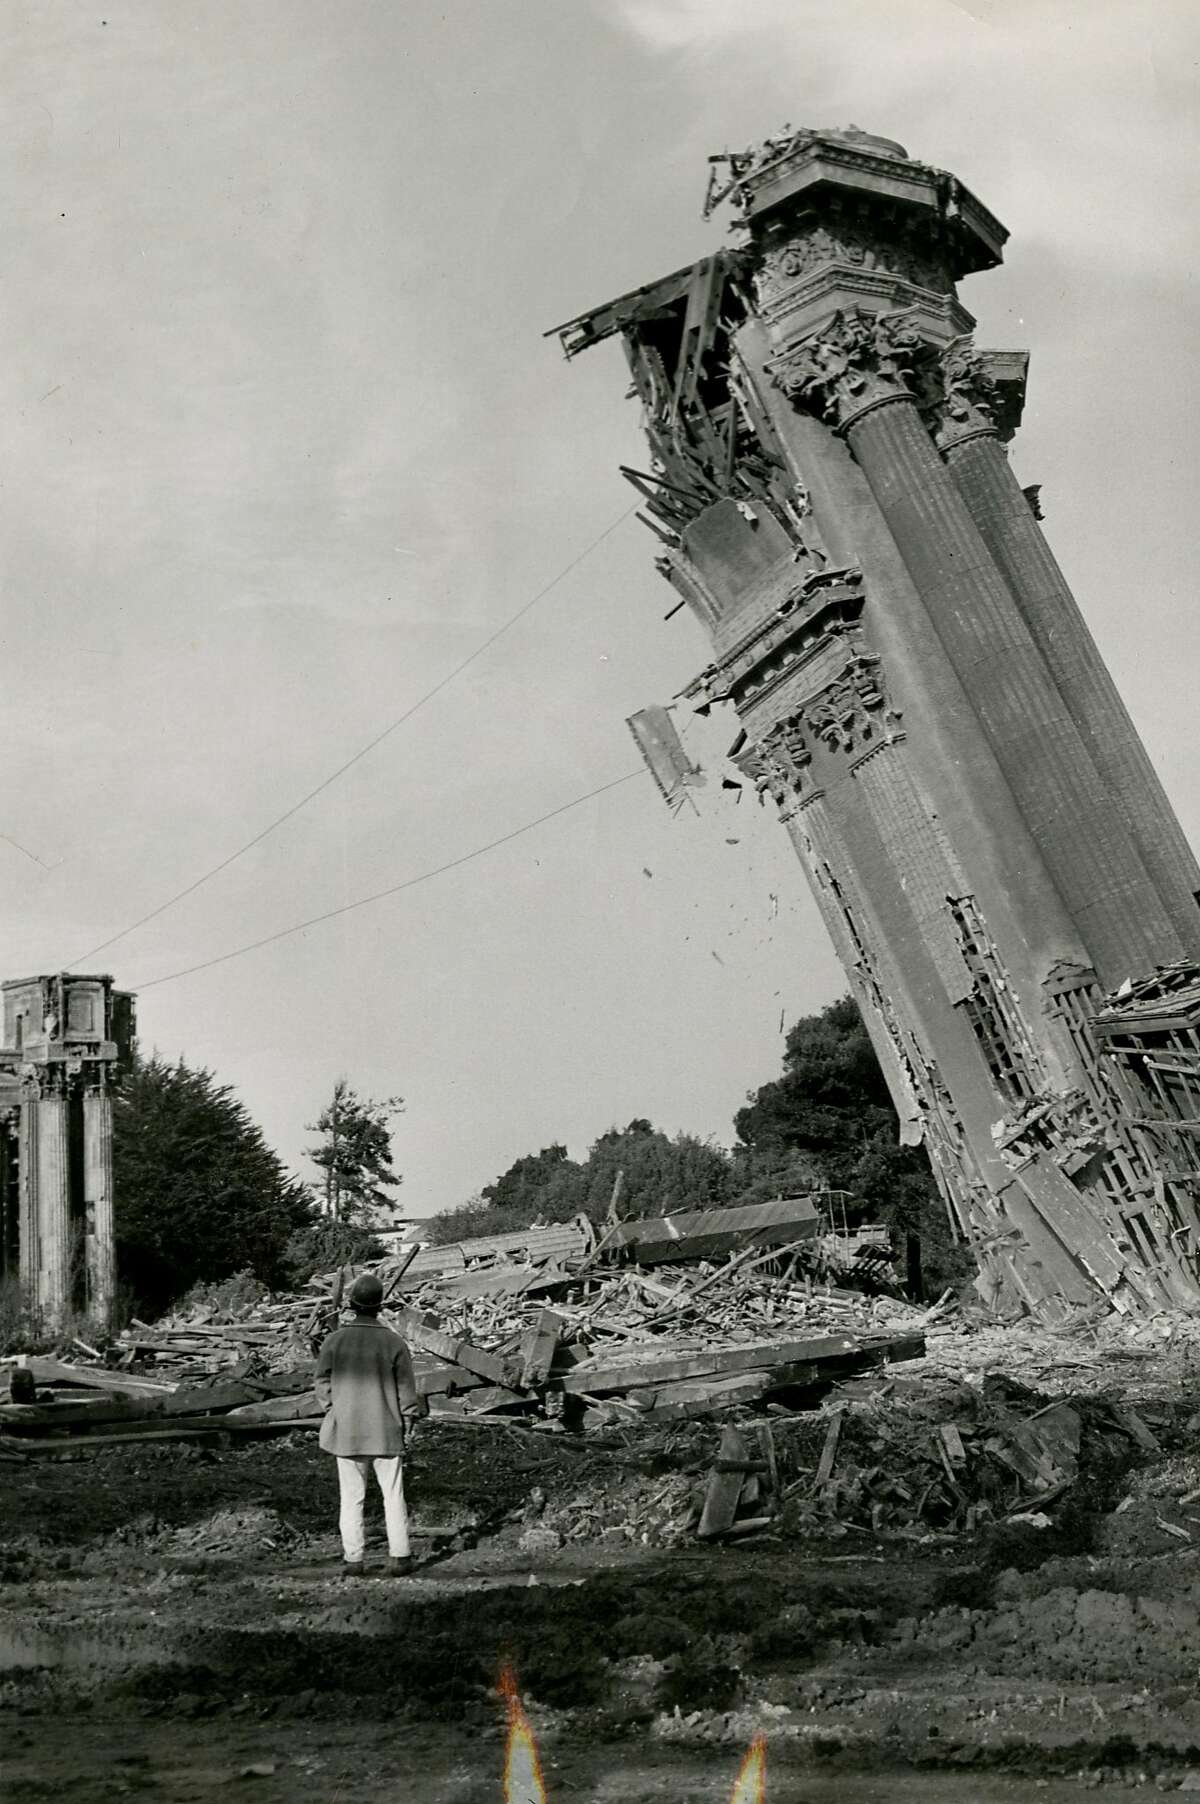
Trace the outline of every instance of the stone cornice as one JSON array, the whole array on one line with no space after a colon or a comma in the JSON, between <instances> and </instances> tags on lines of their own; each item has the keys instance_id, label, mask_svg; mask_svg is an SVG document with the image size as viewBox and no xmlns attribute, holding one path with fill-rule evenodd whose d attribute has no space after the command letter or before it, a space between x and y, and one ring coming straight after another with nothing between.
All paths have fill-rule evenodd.
<instances>
[{"instance_id":1,"label":"stone cornice","mask_svg":"<svg viewBox=\"0 0 1200 1804\"><path fill-rule=\"evenodd\" d=\"M856 625L865 603L860 573L856 568L814 572L790 589L782 603L725 651L721 658L706 670L687 693L703 693L711 700L760 700L788 676L824 641Z\"/></svg>"},{"instance_id":2,"label":"stone cornice","mask_svg":"<svg viewBox=\"0 0 1200 1804\"><path fill-rule=\"evenodd\" d=\"M1002 224L954 175L910 159L899 146L857 131L801 128L741 152L710 160L714 165L726 163L731 179L723 186L713 172L705 215L723 198L732 200L753 232L782 209L808 206L813 199L830 195L875 200L911 217L925 216L939 222L952 249L953 274L960 275L998 265L1008 233Z\"/></svg>"},{"instance_id":3,"label":"stone cornice","mask_svg":"<svg viewBox=\"0 0 1200 1804\"><path fill-rule=\"evenodd\" d=\"M976 321L954 295L937 292L884 269L873 270L838 260L826 264L763 297L758 310L775 343L825 324L833 314L864 310L872 313L911 312L929 341L943 344L972 330Z\"/></svg>"}]
</instances>

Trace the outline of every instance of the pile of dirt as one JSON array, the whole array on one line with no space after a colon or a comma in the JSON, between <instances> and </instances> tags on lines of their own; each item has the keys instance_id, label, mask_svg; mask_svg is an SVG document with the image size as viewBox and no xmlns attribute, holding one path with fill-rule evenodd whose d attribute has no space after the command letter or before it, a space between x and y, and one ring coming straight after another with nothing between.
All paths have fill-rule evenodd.
<instances>
[{"instance_id":1,"label":"pile of dirt","mask_svg":"<svg viewBox=\"0 0 1200 1804\"><path fill-rule=\"evenodd\" d=\"M1010 1570L998 1575L993 1603L986 1608L952 1607L925 1616L905 1618L896 1628L893 1645L926 1659L953 1654L958 1670L999 1677L1035 1677L1040 1680L1090 1684L1127 1682L1131 1677L1146 1685L1192 1684L1200 1659L1200 1560L1188 1555L1186 1566L1132 1568L1049 1562L1032 1572Z\"/></svg>"},{"instance_id":2,"label":"pile of dirt","mask_svg":"<svg viewBox=\"0 0 1200 1804\"><path fill-rule=\"evenodd\" d=\"M199 1555L239 1554L247 1557L267 1553L277 1554L295 1547L301 1538L298 1530L274 1509L257 1506L222 1508L197 1521L174 1527L164 1527L153 1518L139 1518L115 1532L108 1543L137 1548L141 1553L175 1558Z\"/></svg>"}]
</instances>

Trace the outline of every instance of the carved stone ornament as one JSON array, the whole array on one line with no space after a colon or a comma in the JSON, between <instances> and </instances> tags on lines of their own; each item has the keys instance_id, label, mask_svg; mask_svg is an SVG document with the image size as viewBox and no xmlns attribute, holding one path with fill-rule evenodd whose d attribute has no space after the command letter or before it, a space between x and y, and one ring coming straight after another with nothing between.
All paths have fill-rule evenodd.
<instances>
[{"instance_id":1,"label":"carved stone ornament","mask_svg":"<svg viewBox=\"0 0 1200 1804\"><path fill-rule=\"evenodd\" d=\"M913 394L917 381L917 367L929 357L928 347L912 322L913 309L874 314L857 309L837 313L821 333L782 354L770 365L773 380L784 393L830 423L843 428L869 407Z\"/></svg>"},{"instance_id":2,"label":"carved stone ornament","mask_svg":"<svg viewBox=\"0 0 1200 1804\"><path fill-rule=\"evenodd\" d=\"M880 660L872 655L860 655L848 664L838 678L817 697L805 705L802 716L805 726L831 750L852 751L864 749L871 745L889 743L900 731L901 713L890 706L883 680Z\"/></svg>"},{"instance_id":3,"label":"carved stone ornament","mask_svg":"<svg viewBox=\"0 0 1200 1804\"><path fill-rule=\"evenodd\" d=\"M754 279L759 301L767 305L816 270L834 263L884 274L939 293L950 292L953 285L947 269L930 255L927 247L899 239L884 239L879 232L845 219L832 228L822 223L766 250Z\"/></svg>"},{"instance_id":4,"label":"carved stone ornament","mask_svg":"<svg viewBox=\"0 0 1200 1804\"><path fill-rule=\"evenodd\" d=\"M753 781L761 801L768 793L782 810L801 795L811 762L811 754L797 716L779 722L735 760L748 778Z\"/></svg>"},{"instance_id":5,"label":"carved stone ornament","mask_svg":"<svg viewBox=\"0 0 1200 1804\"><path fill-rule=\"evenodd\" d=\"M925 411L939 447L944 450L964 439L998 431L997 419L1001 400L996 385L968 334L952 341L941 355L934 374Z\"/></svg>"}]
</instances>

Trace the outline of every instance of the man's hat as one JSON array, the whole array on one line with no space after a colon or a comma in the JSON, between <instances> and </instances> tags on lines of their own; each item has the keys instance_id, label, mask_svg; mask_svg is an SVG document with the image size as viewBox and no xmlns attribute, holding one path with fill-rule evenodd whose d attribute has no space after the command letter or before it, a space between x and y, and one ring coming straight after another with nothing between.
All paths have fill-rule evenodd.
<instances>
[{"instance_id":1,"label":"man's hat","mask_svg":"<svg viewBox=\"0 0 1200 1804\"><path fill-rule=\"evenodd\" d=\"M383 1287L381 1281L375 1274L363 1273L355 1280L350 1289L348 1299L350 1306L358 1313L378 1313L383 1304Z\"/></svg>"}]
</instances>

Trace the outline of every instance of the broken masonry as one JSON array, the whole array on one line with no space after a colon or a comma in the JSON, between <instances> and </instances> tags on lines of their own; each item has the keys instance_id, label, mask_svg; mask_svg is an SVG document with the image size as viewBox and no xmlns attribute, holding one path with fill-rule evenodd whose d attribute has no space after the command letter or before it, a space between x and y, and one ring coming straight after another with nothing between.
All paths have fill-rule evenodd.
<instances>
[{"instance_id":1,"label":"broken masonry","mask_svg":"<svg viewBox=\"0 0 1200 1804\"><path fill-rule=\"evenodd\" d=\"M1028 355L977 348L955 281L999 264L1007 231L955 177L912 160L901 146L854 129L790 131L744 153L713 158L708 205L734 208L737 243L558 328L568 357L615 334L623 338L651 452L646 470L625 469L658 542L657 566L712 636L714 661L683 694L702 709L729 700L743 726L730 756L787 827L885 1070L906 1143L926 1145L954 1229L972 1248L985 1301L1053 1321L1102 1299L1121 1312L1200 1306L1200 907L1200 869L1041 530L1038 489L1019 485L1005 453L1023 414Z\"/></svg>"}]
</instances>

